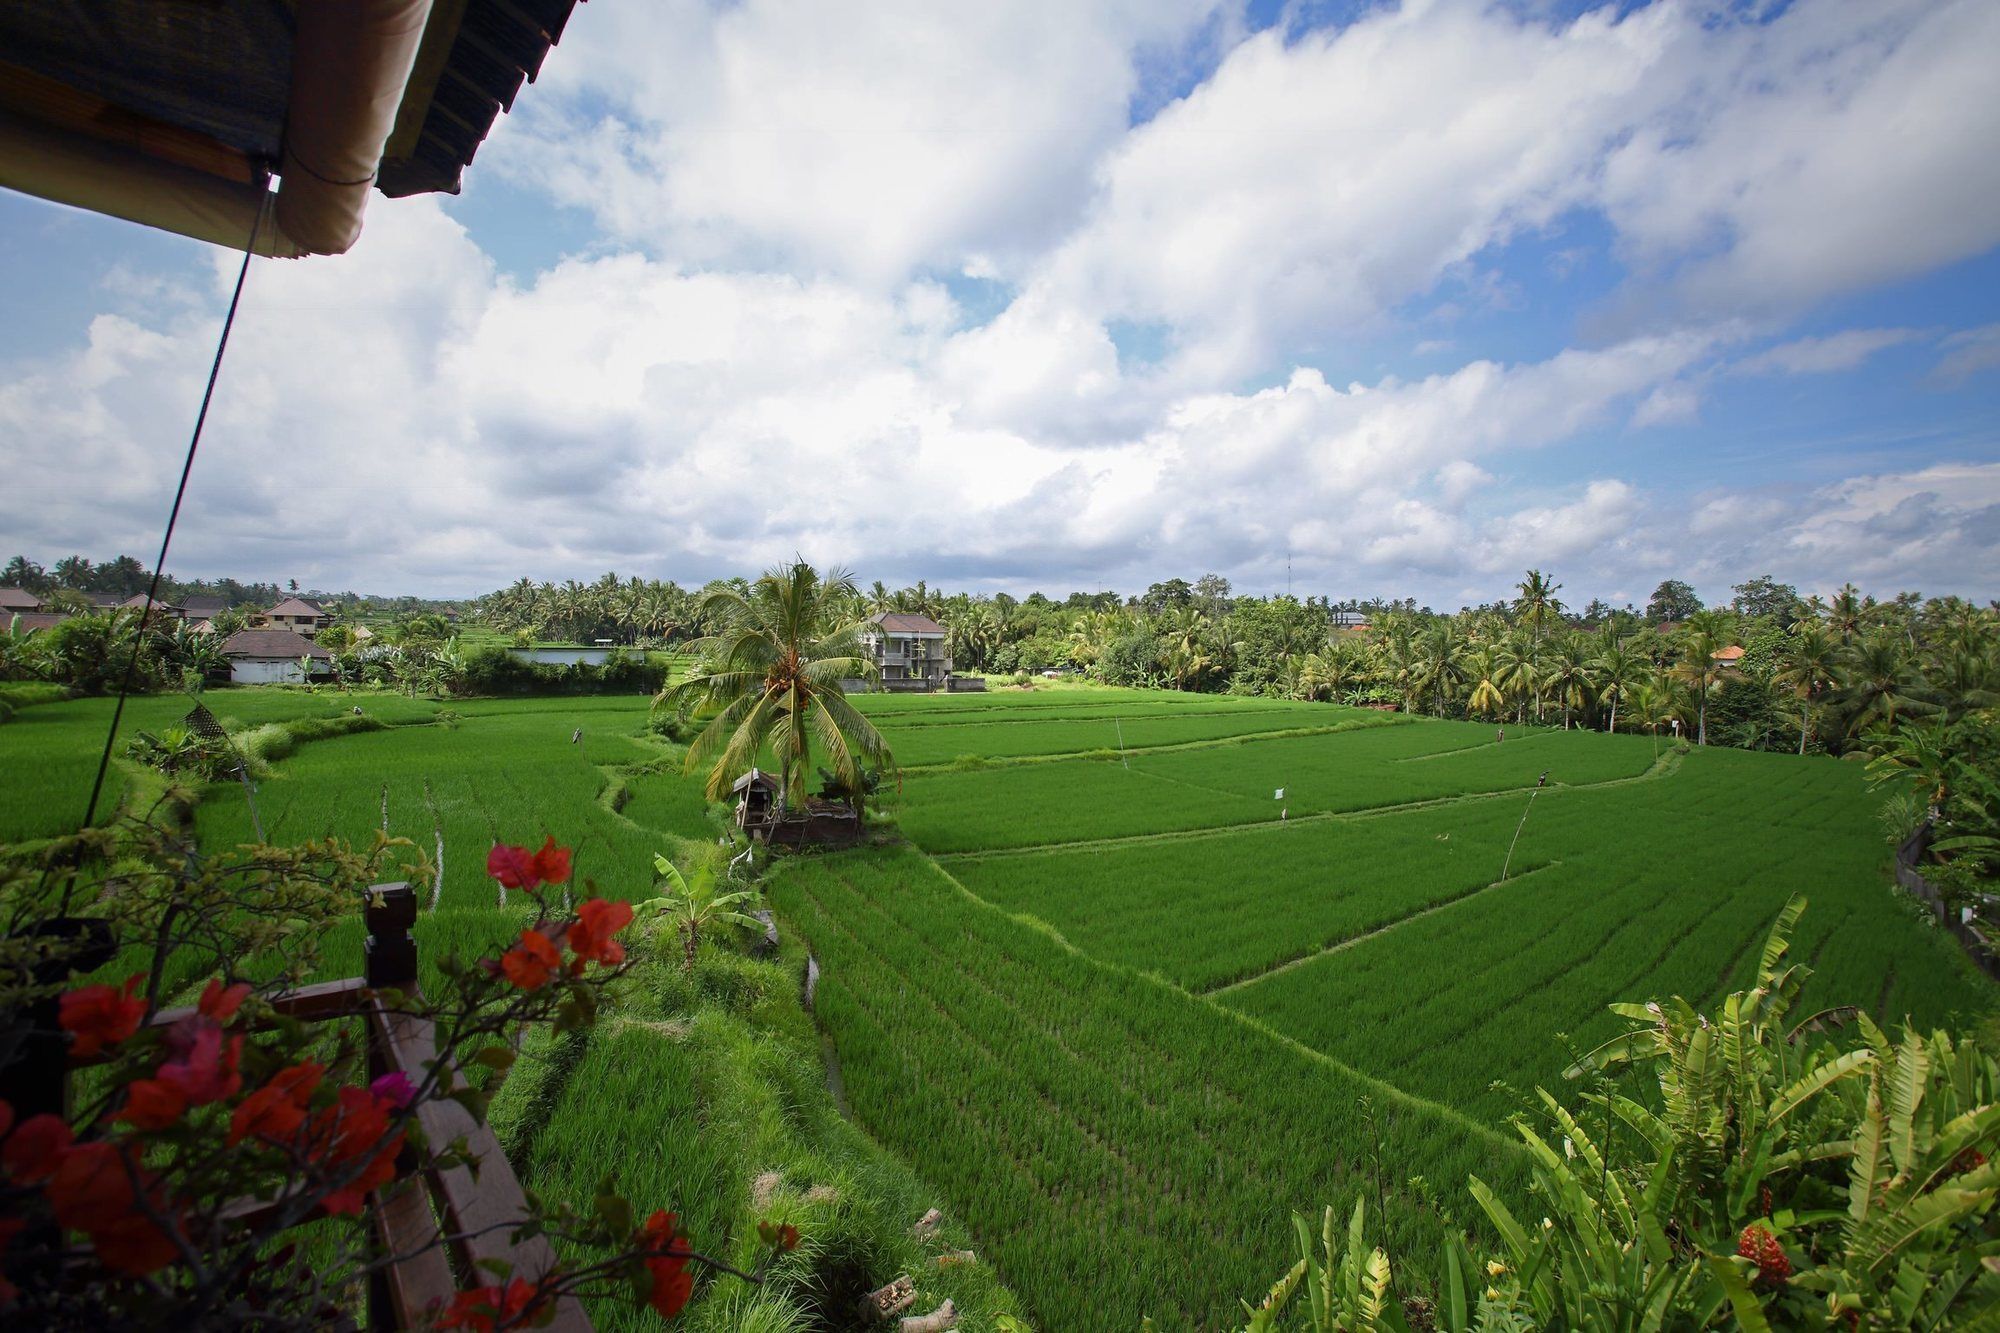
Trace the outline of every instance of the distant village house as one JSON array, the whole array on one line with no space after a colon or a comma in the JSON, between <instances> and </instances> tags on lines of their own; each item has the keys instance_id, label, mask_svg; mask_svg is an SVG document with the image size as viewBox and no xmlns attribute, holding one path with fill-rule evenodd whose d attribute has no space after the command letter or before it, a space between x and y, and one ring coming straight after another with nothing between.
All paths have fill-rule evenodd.
<instances>
[{"instance_id":1,"label":"distant village house","mask_svg":"<svg viewBox=\"0 0 2000 1333\"><path fill-rule=\"evenodd\" d=\"M262 618L273 628L283 628L310 637L330 623L331 617L317 605L293 596L281 602Z\"/></svg>"},{"instance_id":2,"label":"distant village house","mask_svg":"<svg viewBox=\"0 0 2000 1333\"><path fill-rule=\"evenodd\" d=\"M231 683L239 684L302 683L330 673L332 656L329 652L291 629L268 628L243 630L229 637L222 646L222 654L229 662Z\"/></svg>"},{"instance_id":3,"label":"distant village house","mask_svg":"<svg viewBox=\"0 0 2000 1333\"><path fill-rule=\"evenodd\" d=\"M947 645L947 632L943 626L921 613L881 612L871 617L861 635L864 650L879 672L882 688L892 691L933 691L951 689L952 662Z\"/></svg>"}]
</instances>

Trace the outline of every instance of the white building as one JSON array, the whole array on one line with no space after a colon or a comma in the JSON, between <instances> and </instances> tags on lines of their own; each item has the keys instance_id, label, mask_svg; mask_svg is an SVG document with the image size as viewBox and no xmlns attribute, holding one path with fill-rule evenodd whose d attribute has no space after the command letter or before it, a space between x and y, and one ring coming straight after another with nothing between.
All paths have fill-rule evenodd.
<instances>
[{"instance_id":1,"label":"white building","mask_svg":"<svg viewBox=\"0 0 2000 1333\"><path fill-rule=\"evenodd\" d=\"M312 676L324 675L330 668L331 653L290 629L252 629L238 632L225 641L221 652L229 660L232 684L302 683Z\"/></svg>"}]
</instances>

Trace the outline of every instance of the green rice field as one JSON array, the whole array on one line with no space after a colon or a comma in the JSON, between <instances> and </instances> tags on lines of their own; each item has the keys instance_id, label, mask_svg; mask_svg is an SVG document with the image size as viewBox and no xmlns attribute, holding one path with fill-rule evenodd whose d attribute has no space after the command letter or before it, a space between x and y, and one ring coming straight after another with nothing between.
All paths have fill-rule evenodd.
<instances>
[{"instance_id":1,"label":"green rice field","mask_svg":"<svg viewBox=\"0 0 2000 1333\"><path fill-rule=\"evenodd\" d=\"M1328 705L1069 687L953 696L865 696L857 702L890 739L903 773L883 786L869 847L783 859L764 881L788 936L801 935L822 969L817 1010L858 1125L903 1159L1045 1328L1219 1328L1289 1262L1289 1212L1382 1200L1387 1240L1422 1257L1446 1225L1473 1225L1466 1175L1515 1192L1525 1173L1504 1121L1537 1086L1559 1085L1570 1054L1613 1031L1607 1003L1680 994L1705 1004L1746 980L1764 931L1790 895L1808 897L1793 953L1814 968L1806 1005L1859 1004L1881 1019L1975 1020L1996 1010L1996 990L1891 890L1888 851L1860 766L1829 759L1680 747L1651 736L1448 723ZM439 907L418 928L425 951L486 947L517 929L483 870L490 843L555 837L576 847L578 872L615 897L650 896L652 856L714 843L730 825L633 697L451 702L232 689L208 695L208 706L252 737L298 719L340 720L358 706L381 727L275 747L255 799L271 838L370 837L384 822L429 857L441 826L447 851ZM606 1154L638 1155L659 1134L700 1135L689 1059L623 1034L594 1049L559 1098L563 1130L532 1154L551 1182L578 1189ZM78 819L111 705L97 700L27 706L0 729L0 839L60 833ZM253 836L241 789L215 783L197 806L197 832L215 846ZM134 700L125 729L171 723L186 700ZM358 962L359 925L328 942L335 971ZM702 1172L702 1153L686 1148L672 1170ZM117 792L142 781L120 765Z\"/></svg>"}]
</instances>

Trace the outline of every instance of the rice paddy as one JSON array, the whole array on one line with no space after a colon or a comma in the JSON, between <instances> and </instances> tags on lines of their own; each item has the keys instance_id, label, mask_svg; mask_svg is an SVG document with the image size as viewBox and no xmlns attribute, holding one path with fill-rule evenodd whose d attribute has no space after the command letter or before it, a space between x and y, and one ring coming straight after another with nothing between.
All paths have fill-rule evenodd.
<instances>
[{"instance_id":1,"label":"rice paddy","mask_svg":"<svg viewBox=\"0 0 2000 1333\"><path fill-rule=\"evenodd\" d=\"M1678 993L1705 1003L1744 981L1764 928L1792 893L1809 897L1794 953L1816 970L1806 1001L1928 1023L1992 1013L1996 992L1892 892L1873 799L1857 764L1728 750L1683 750L1650 736L1445 723L1325 705L1084 689L862 698L906 770L880 799L893 825L866 849L790 859L766 881L787 933L802 932L823 968L816 1022L832 1040L859 1124L905 1159L1046 1327L1217 1327L1285 1263L1291 1210L1381 1199L1388 1239L1421 1256L1446 1221L1471 1222L1462 1182L1470 1171L1507 1190L1522 1179L1502 1121L1534 1087L1558 1084L1570 1051L1610 1032L1606 1004ZM483 870L489 844L556 836L606 895L650 896L653 854L713 842L727 822L648 725L644 699L595 698L432 703L371 695L360 704L387 728L300 744L260 782L257 807L272 838L369 837L386 822L429 856L442 829L447 853L439 906L418 928L426 950L503 940L512 926ZM617 1035L591 1051L531 1158L561 1190L662 1135L699 1135L688 1057ZM106 700L29 706L0 729L0 838L45 837L75 824L110 710ZM248 726L346 713L342 697L231 690L207 702ZM218 783L197 808L200 836L220 844L252 836L243 793ZM144 698L129 709L126 730L174 721L186 701ZM359 928L329 941L330 962L352 968ZM691 1146L666 1175L720 1171Z\"/></svg>"}]
</instances>

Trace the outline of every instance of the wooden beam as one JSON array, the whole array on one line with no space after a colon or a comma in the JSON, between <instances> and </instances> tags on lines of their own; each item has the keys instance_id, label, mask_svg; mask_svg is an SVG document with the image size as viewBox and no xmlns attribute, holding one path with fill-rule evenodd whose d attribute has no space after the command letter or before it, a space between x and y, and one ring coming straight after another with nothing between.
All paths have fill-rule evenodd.
<instances>
[{"instance_id":1,"label":"wooden beam","mask_svg":"<svg viewBox=\"0 0 2000 1333\"><path fill-rule=\"evenodd\" d=\"M103 142L134 149L164 161L236 183L255 184L266 178L262 168L249 155L208 135L153 118L29 70L0 61L0 106L24 117Z\"/></svg>"}]
</instances>

